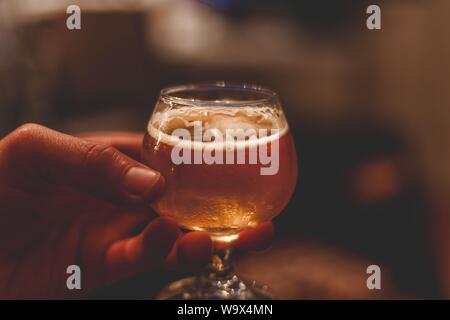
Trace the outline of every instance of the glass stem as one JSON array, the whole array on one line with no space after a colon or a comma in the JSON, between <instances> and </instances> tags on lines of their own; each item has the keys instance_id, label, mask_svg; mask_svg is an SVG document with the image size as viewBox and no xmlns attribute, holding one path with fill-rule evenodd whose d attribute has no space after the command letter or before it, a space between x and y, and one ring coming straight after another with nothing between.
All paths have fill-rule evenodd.
<instances>
[{"instance_id":1,"label":"glass stem","mask_svg":"<svg viewBox=\"0 0 450 320\"><path fill-rule=\"evenodd\" d=\"M208 273L210 278L221 278L227 275L232 269L231 261L230 258L232 250L229 248L225 248L219 247L215 245L212 257L211 262L208 267Z\"/></svg>"}]
</instances>

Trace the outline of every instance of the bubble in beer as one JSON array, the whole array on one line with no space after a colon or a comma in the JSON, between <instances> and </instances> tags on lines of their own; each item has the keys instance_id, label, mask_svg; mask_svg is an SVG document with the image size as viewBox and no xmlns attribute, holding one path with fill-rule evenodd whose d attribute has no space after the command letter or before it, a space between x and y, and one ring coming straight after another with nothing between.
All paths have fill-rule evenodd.
<instances>
[{"instance_id":1,"label":"bubble in beer","mask_svg":"<svg viewBox=\"0 0 450 320\"><path fill-rule=\"evenodd\" d=\"M208 231L214 238L225 238L247 228L269 220L279 214L290 198L296 183L297 171L295 148L284 116L272 108L260 107L180 107L154 113L148 127L144 142L143 161L149 166L161 172L166 180L166 189L164 195L152 206L159 215L173 217L184 229ZM207 163L194 164L194 162L174 165L171 156L173 149L180 143L180 139L171 135L177 129L186 129L193 141L182 141L188 148L189 153L210 148L232 154L235 161L238 157L238 152L242 151L246 161L231 164ZM221 139L225 142L227 130L259 131L266 130L267 135L253 139L247 138L232 145L232 149L228 151L226 143L220 144L217 140L205 141L194 141L195 130L201 130L202 134L210 130L221 133ZM261 175L261 168L267 167L259 162L249 163L250 155L257 154L264 144L271 145L276 143L278 147L278 172L273 175ZM200 124L200 128L196 128L195 123Z\"/></svg>"}]
</instances>

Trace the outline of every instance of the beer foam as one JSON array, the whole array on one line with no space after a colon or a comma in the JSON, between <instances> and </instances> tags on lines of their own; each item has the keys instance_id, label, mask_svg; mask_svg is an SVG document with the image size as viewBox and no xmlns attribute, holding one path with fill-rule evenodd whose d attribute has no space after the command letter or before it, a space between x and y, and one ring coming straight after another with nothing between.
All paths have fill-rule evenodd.
<instances>
[{"instance_id":1,"label":"beer foam","mask_svg":"<svg viewBox=\"0 0 450 320\"><path fill-rule=\"evenodd\" d=\"M147 129L150 135L159 142L174 146L179 145L197 149L198 148L206 149L213 148L225 148L226 136L227 130L242 130L246 132L252 129L256 131L257 139L253 139L234 142L233 148L244 148L272 141L279 138L288 131L288 125L284 116L279 110L268 107L215 107L206 109L203 107L182 107L154 113ZM203 135L208 130L219 130L223 137L223 142L211 142L194 140L194 133L195 125L200 122ZM175 129L185 129L189 131L192 139L189 142L171 134ZM261 129L266 130L267 136L259 137L259 133Z\"/></svg>"}]
</instances>

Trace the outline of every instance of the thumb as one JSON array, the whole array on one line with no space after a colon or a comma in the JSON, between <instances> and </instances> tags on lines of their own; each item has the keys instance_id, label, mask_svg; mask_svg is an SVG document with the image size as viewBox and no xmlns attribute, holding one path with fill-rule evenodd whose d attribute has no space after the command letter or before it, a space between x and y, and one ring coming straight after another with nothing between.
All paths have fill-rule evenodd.
<instances>
[{"instance_id":1,"label":"thumb","mask_svg":"<svg viewBox=\"0 0 450 320\"><path fill-rule=\"evenodd\" d=\"M5 170L0 170L0 179L18 187L30 187L39 190L44 183L68 185L89 193L109 200L130 203L139 203L151 200L161 192L164 186L164 179L160 173L128 157L109 145L88 141L61 133L36 124L26 124L15 130L0 142L0 168L6 166Z\"/></svg>"}]
</instances>

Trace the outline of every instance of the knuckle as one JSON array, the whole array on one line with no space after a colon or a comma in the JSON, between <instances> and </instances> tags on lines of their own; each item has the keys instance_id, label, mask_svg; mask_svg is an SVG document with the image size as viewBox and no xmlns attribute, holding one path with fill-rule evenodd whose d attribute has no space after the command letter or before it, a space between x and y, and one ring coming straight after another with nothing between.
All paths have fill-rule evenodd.
<instances>
[{"instance_id":1,"label":"knuckle","mask_svg":"<svg viewBox=\"0 0 450 320\"><path fill-rule=\"evenodd\" d=\"M116 149L109 144L97 143L87 143L85 153L86 164L89 166L97 166L105 164L116 159L119 155Z\"/></svg>"},{"instance_id":2,"label":"knuckle","mask_svg":"<svg viewBox=\"0 0 450 320\"><path fill-rule=\"evenodd\" d=\"M41 132L45 130L45 127L42 126L37 124L31 123L27 123L20 126L16 129L10 134L11 137L16 138L15 140L23 141L25 139L31 139L35 137Z\"/></svg>"},{"instance_id":3,"label":"knuckle","mask_svg":"<svg viewBox=\"0 0 450 320\"><path fill-rule=\"evenodd\" d=\"M12 155L19 153L19 154L23 151L28 153L35 151L36 142L40 139L45 135L46 128L40 125L32 123L28 123L22 125L9 134L3 141L4 146L8 151Z\"/></svg>"},{"instance_id":4,"label":"knuckle","mask_svg":"<svg viewBox=\"0 0 450 320\"><path fill-rule=\"evenodd\" d=\"M85 165L87 170L91 172L95 176L107 176L107 179L113 183L114 183L121 178L131 165L121 154L118 150L109 144L90 142L86 145L85 156Z\"/></svg>"}]
</instances>

